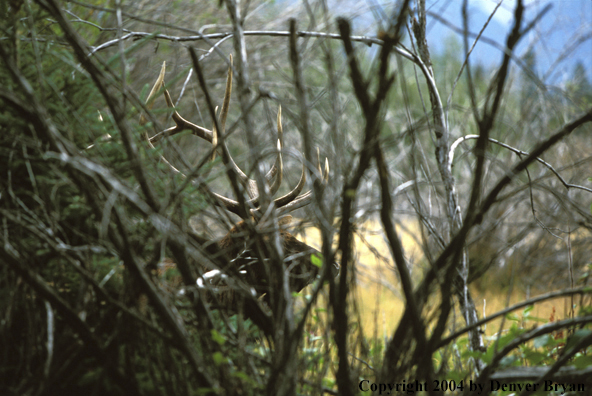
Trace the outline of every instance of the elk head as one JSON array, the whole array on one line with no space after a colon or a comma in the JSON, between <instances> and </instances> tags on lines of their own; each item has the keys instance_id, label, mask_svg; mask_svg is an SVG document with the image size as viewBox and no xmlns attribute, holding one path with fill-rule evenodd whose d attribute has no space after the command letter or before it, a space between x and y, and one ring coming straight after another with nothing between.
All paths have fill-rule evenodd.
<instances>
[{"instance_id":1,"label":"elk head","mask_svg":"<svg viewBox=\"0 0 592 396\"><path fill-rule=\"evenodd\" d=\"M156 143L165 137L187 130L196 136L211 143L213 147L210 159L214 158L217 150L222 152L223 163L232 172L243 187L250 199L240 202L202 188L202 191L211 196L215 204L243 218L216 245L197 235L196 237L216 259L220 268L203 268L204 273L197 279L196 286L210 295L215 292L222 308L236 310L239 293L235 293L237 283L248 286L245 290L253 297L269 301L269 297L272 293L269 273L270 243L269 238L278 231L283 253L283 269L289 273L289 288L291 292L298 292L315 280L320 269L314 256L321 257L317 250L300 241L286 230L291 220L286 214L311 202L312 192L301 193L305 185L307 170L304 165L298 184L286 195L273 199L269 206L275 213L271 217L268 211L262 213L257 183L238 167L230 155L223 139L228 112L232 87L232 56L227 78L225 95L218 122L220 133L214 125L212 131L192 123L181 116L174 107L169 92L164 87L165 64L163 64L160 74L147 99L147 104L150 108L154 98L159 92L163 91L167 106L173 110L172 118L176 125L149 138L150 145ZM282 158L283 134L280 106L277 117L278 142L275 162L264 178L269 190L269 196L273 197L279 189L283 178L283 165ZM328 182L329 168L327 159L323 173L317 152L318 174L323 186ZM170 162L163 158L173 171L180 173ZM332 274L336 275L339 267L332 265ZM245 316L253 318L245 304ZM279 219L275 222L268 219Z\"/></svg>"}]
</instances>

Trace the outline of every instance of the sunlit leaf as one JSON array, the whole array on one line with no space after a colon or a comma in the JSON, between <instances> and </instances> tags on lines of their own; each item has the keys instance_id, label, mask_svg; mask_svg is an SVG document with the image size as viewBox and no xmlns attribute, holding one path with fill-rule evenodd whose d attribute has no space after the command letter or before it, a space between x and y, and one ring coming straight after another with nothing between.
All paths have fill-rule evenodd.
<instances>
[{"instance_id":1,"label":"sunlit leaf","mask_svg":"<svg viewBox=\"0 0 592 396\"><path fill-rule=\"evenodd\" d=\"M318 253L315 253L311 254L311 263L315 266L321 269L323 262L322 254Z\"/></svg>"}]
</instances>

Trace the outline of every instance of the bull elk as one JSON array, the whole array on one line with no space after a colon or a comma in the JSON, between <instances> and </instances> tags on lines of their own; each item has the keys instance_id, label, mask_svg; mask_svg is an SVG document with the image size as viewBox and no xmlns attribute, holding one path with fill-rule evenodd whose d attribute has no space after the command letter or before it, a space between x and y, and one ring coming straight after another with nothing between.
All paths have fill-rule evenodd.
<instances>
[{"instance_id":1,"label":"bull elk","mask_svg":"<svg viewBox=\"0 0 592 396\"><path fill-rule=\"evenodd\" d=\"M167 105L172 111L172 118L175 125L149 138L149 143L153 145L165 137L169 137L186 130L213 145L211 159L214 159L217 150L221 150L224 164L233 171L249 197L242 205L237 201L207 190L206 193L212 195L215 204L243 218L216 245L201 236L196 236L199 242L208 248L220 268L202 268L203 274L197 279L195 287L209 300L217 301L220 308L236 311L239 305L239 299L243 303L245 315L253 320L259 327L263 327L261 317L253 309L253 300L264 300L268 305L272 287L269 277L270 252L268 248L273 223L262 218L271 218L262 214L257 183L238 167L230 155L224 141L219 144L219 137L224 135L232 88L232 56L229 65L224 98L218 121L220 133L216 130L216 126L210 131L183 118L174 107L169 92L164 87L165 63L146 101L147 106L151 108L155 96L162 90ZM291 292L298 292L315 280L320 270L317 260L312 255L321 256L317 250L300 241L286 230L292 219L285 214L311 203L312 191L300 195L305 185L307 170L304 165L298 184L285 195L274 199L272 203L279 228L279 234L283 252L283 270L289 272L289 288ZM279 190L283 177L283 165L282 158L283 134L280 105L277 118L278 141L275 162L265 176L265 180L269 188L269 196L273 197ZM324 186L328 182L329 172L328 160L325 160L324 173L318 160L318 173ZM162 158L174 172L182 173L163 157ZM338 271L338 266L333 264L331 268L334 276ZM243 284L243 289L237 288L237 284ZM245 292L251 295L243 299Z\"/></svg>"}]
</instances>

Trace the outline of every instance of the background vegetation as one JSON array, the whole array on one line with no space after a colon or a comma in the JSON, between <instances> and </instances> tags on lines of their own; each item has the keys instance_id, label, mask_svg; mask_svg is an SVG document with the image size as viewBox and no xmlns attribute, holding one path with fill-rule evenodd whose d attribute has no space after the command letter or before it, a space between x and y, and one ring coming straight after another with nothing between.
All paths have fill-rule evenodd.
<instances>
[{"instance_id":1,"label":"background vegetation","mask_svg":"<svg viewBox=\"0 0 592 396\"><path fill-rule=\"evenodd\" d=\"M559 86L551 86L537 72L535 51L517 52L516 47L550 9L536 12L518 1L497 65L473 64L470 50L480 35L468 31L468 20L454 22L464 34L449 40L443 53L433 54L426 39L426 3L406 1L375 7L372 36L357 36L348 19L336 18L340 7L324 1L302 3L143 1L129 4L48 0L1 2L0 43L0 220L0 393L11 395L39 395L358 394L360 381L386 385L416 380L429 385L425 393L437 394L434 384L444 380L452 393L476 394L468 382L487 385L491 378L505 383L554 381L592 386L589 279L592 219L590 207L592 88L582 64ZM181 115L211 130L210 106L221 103L231 53L236 82L226 134L231 155L252 175L265 171L274 158L277 107L282 105L286 190L296 184L302 163L307 166L314 203L296 212L294 230L322 251L323 270L316 281L301 293L278 292L266 314L273 331L265 332L240 313L229 312L188 291L202 271L222 266L203 240L219 240L238 220L213 206L205 190L233 196L233 186L221 161L206 163L212 147L189 133L167 139L153 149L145 139L173 125L162 97L151 107L144 104L163 61L167 62L166 84ZM375 293L383 309L368 307L368 291L385 290L403 301L392 328L380 330L390 303ZM251 235L266 247L270 267L284 269L283 249L272 243L280 229ZM504 291L509 301L484 319L472 293L486 293ZM316 148L332 167L328 186L322 190L316 170ZM536 318L532 306L550 301L555 313ZM334 261L342 268L335 279L328 269ZM163 157L191 177L174 173ZM367 330L362 318L370 313L374 316ZM198 84L198 64L206 84Z\"/></svg>"}]
</instances>

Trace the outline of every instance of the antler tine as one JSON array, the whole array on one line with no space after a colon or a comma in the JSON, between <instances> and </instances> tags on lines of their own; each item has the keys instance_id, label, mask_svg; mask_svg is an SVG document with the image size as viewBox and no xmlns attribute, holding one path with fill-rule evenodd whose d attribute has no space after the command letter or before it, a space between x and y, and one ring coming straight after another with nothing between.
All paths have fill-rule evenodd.
<instances>
[{"instance_id":1,"label":"antler tine","mask_svg":"<svg viewBox=\"0 0 592 396\"><path fill-rule=\"evenodd\" d=\"M265 176L269 184L273 178L273 182L270 186L270 195L273 196L280 188L283 178L283 163L281 154L281 150L283 145L283 129L281 119L281 105L278 110L277 120L278 140L278 153L275 162L272 167ZM240 181L246 188L248 194L251 199L247 203L258 207L258 202L259 192L257 186L256 181L248 177L240 168L236 163L228 151L225 143L222 150L227 150L229 162L228 166L232 166L238 176ZM220 126L223 133L225 127L226 119L228 112L232 88L232 67L230 67L229 68L227 76L226 88L223 105L220 117ZM230 62L232 66L232 54L230 56Z\"/></svg>"},{"instance_id":2,"label":"antler tine","mask_svg":"<svg viewBox=\"0 0 592 396\"><path fill-rule=\"evenodd\" d=\"M232 88L232 82L233 76L232 71L233 59L232 55L229 56L230 66L227 73L227 78L224 97L220 117L220 126L224 134L227 117L229 110L230 101Z\"/></svg>"},{"instance_id":3,"label":"antler tine","mask_svg":"<svg viewBox=\"0 0 592 396\"><path fill-rule=\"evenodd\" d=\"M164 92L165 100L169 108L173 109L173 113L172 118L176 125L158 133L147 140L153 144L168 136L172 136L187 129L191 130L193 134L212 143L213 137L212 132L205 128L201 127L186 120L176 111L173 102L167 89L165 87ZM164 79L166 68L166 62L163 62L160 73L146 101L146 103L149 109L153 106L155 95L165 86ZM142 125L146 123L146 118L142 115L139 123Z\"/></svg>"},{"instance_id":4,"label":"antler tine","mask_svg":"<svg viewBox=\"0 0 592 396\"><path fill-rule=\"evenodd\" d=\"M165 137L174 135L185 130L191 130L193 134L213 144L214 148L218 145L218 133L214 125L213 132L207 129L197 125L183 118L175 108L168 89L164 89L164 95L167 106L173 110L172 118L176 125L167 129L147 139L151 144L156 143ZM230 67L228 73L224 100L220 116L220 124L223 134L228 113L232 86L232 68ZM164 79L166 68L166 62L163 62L160 73L146 101L149 110L152 106L157 93L165 86ZM229 155L231 165L235 170L241 182L246 185L249 183L249 179L243 171L236 164L233 159ZM232 205L233 201L238 207L238 202L228 199L224 201L223 197L216 194L224 203L225 206ZM144 116L142 116L140 122L145 123L146 121ZM211 158L215 159L215 150ZM225 143L222 148L227 150ZM230 61L232 66L232 56L230 56Z\"/></svg>"},{"instance_id":5,"label":"antler tine","mask_svg":"<svg viewBox=\"0 0 592 396\"><path fill-rule=\"evenodd\" d=\"M270 195L273 196L278 191L283 180L283 161L281 152L283 144L283 129L281 119L281 104L278 109L277 120L278 139L277 146L278 153L274 164L266 176L268 183L275 175L275 179L273 183L270 187ZM302 173L299 181L295 188L285 195L274 200L275 207L282 207L294 200L300 193L304 187L306 180L306 167L303 165ZM258 195L247 202L247 203L255 207L259 206Z\"/></svg>"},{"instance_id":6,"label":"antler tine","mask_svg":"<svg viewBox=\"0 0 592 396\"><path fill-rule=\"evenodd\" d=\"M278 109L277 120L278 141L277 142L277 154L275 162L265 176L266 181L270 188L269 193L270 196L274 196L279 189L283 180L283 161L281 152L283 145L283 129L281 119L281 104ZM250 195L251 199L255 206L258 206L258 191L255 180L249 179L249 185L255 193Z\"/></svg>"},{"instance_id":7,"label":"antler tine","mask_svg":"<svg viewBox=\"0 0 592 396\"><path fill-rule=\"evenodd\" d=\"M328 182L329 176L329 165L328 158L325 158L325 170L324 174L321 168L320 154L320 150L317 146L317 167L319 174L323 176L322 177L321 181L325 186Z\"/></svg>"},{"instance_id":8,"label":"antler tine","mask_svg":"<svg viewBox=\"0 0 592 396\"><path fill-rule=\"evenodd\" d=\"M233 58L231 54L229 57L230 65L228 69L225 91L222 108L220 116L220 122L221 134L224 135L225 131L225 126L229 109L232 89L232 82L233 76L232 72ZM229 162L226 166L232 166L240 181L247 189L248 194L252 198L257 195L256 192L256 186L253 193L253 187L257 184L247 176L234 161L228 150L225 141L221 148L226 151Z\"/></svg>"},{"instance_id":9,"label":"antler tine","mask_svg":"<svg viewBox=\"0 0 592 396\"><path fill-rule=\"evenodd\" d=\"M305 206L309 204L312 200L313 195L311 189L297 198L287 202L283 205L278 205L278 215L282 215L284 214ZM328 183L329 179L329 165L328 158L325 159L325 167L324 172L322 172L319 157L318 159L318 169L322 176L321 175L321 181L323 189ZM319 153L317 148L317 158ZM304 168L303 171L304 174Z\"/></svg>"},{"instance_id":10,"label":"antler tine","mask_svg":"<svg viewBox=\"0 0 592 396\"><path fill-rule=\"evenodd\" d=\"M154 100L157 94L164 86L164 79L166 68L166 62L163 62L160 73L147 98L145 103L148 109L151 110L154 104ZM165 157L161 155L162 161L166 164L176 173L183 175L183 173L170 163ZM171 127L157 135L167 136L176 133L177 127ZM149 138L146 134L145 137L150 146L154 149L153 143L160 139ZM140 125L144 125L147 121L145 116L141 113L140 120ZM165 94L169 94L168 93L165 89ZM170 100L170 94L169 97Z\"/></svg>"},{"instance_id":11,"label":"antler tine","mask_svg":"<svg viewBox=\"0 0 592 396\"><path fill-rule=\"evenodd\" d=\"M303 165L302 173L299 181L295 188L291 191L285 195L274 200L276 207L281 207L286 205L294 200L300 193L304 187L306 180L306 167L307 166Z\"/></svg>"},{"instance_id":12,"label":"antler tine","mask_svg":"<svg viewBox=\"0 0 592 396\"><path fill-rule=\"evenodd\" d=\"M222 156L225 161L225 165L232 167L241 182L245 187L250 198L246 203L253 208L257 208L259 204L259 193L255 181L249 178L240 168L229 153L225 141L220 145L218 141L219 137L224 135L229 108L232 89L232 55L230 55L230 66L228 70L224 97L219 119L220 132L214 124L212 131L195 124L183 118L175 108L169 92L165 87L164 80L167 62L163 62L159 76L151 90L146 101L148 108L152 107L156 95L164 88L163 92L167 106L173 111L172 118L175 123L175 127L171 127L147 139L152 145L165 137L174 135L188 129L195 135L211 143L214 147L211 158L215 158L216 149L219 144L226 154ZM283 130L281 116L281 106L278 107L277 126L278 135L276 159L272 167L265 176L267 182L270 186L270 196L275 195L279 189L283 180L283 161L281 151L283 147ZM302 175L296 187L285 195L274 200L275 207L294 207L295 203L299 207L305 205L306 198L311 195L309 192L298 198L306 182L306 166L303 165ZM210 192L219 205L223 206L228 210L240 216L239 202L223 196L214 192ZM328 161L325 169L327 175L323 178L324 182L328 177ZM146 119L142 116L140 122L145 125ZM171 168L180 173L175 167Z\"/></svg>"},{"instance_id":13,"label":"antler tine","mask_svg":"<svg viewBox=\"0 0 592 396\"><path fill-rule=\"evenodd\" d=\"M172 118L176 126L167 129L147 139L150 144L156 143L164 137L171 136L182 131L189 129L197 136L212 143L214 147L213 153L211 158L214 160L217 143L218 134L215 127L213 131L211 131L185 120L176 110L168 90L164 88L164 95L167 106L173 110ZM165 86L164 79L166 68L166 62L163 62L159 76L151 90L146 101L148 109L152 108L156 95ZM226 207L229 211L239 214L240 212L238 202L213 192L211 194L217 198L217 202ZM224 128L228 112L230 93L227 81L227 86L224 103L221 113L220 126ZM165 157L161 158L168 164L171 169L177 173L183 174L171 164ZM146 118L142 115L140 121L141 126L146 123Z\"/></svg>"},{"instance_id":14,"label":"antler tine","mask_svg":"<svg viewBox=\"0 0 592 396\"><path fill-rule=\"evenodd\" d=\"M154 100L156 96L156 94L160 91L164 84L164 79L166 67L166 62L163 62L159 75L147 98L145 103L148 109L151 110L154 104ZM147 121L143 113L140 118L140 125L144 125Z\"/></svg>"},{"instance_id":15,"label":"antler tine","mask_svg":"<svg viewBox=\"0 0 592 396\"><path fill-rule=\"evenodd\" d=\"M284 137L282 125L282 107L280 106L278 110L277 120L278 138L278 143L279 147L275 162L265 176L267 183L270 184L272 179L274 180L270 187L270 195L274 195L279 189L282 183L282 174L283 168L281 152L281 148L284 144ZM247 192L252 200L256 199L259 195L256 181L248 177L236 163L230 154L228 155L231 165L237 173L242 184L247 188ZM230 63L231 67L228 68L228 74L226 78L226 92L224 96L224 102L222 108L222 112L220 116L220 126L224 133L224 127L226 123L226 118L230 104L230 95L232 91L232 55L230 55Z\"/></svg>"},{"instance_id":16,"label":"antler tine","mask_svg":"<svg viewBox=\"0 0 592 396\"><path fill-rule=\"evenodd\" d=\"M259 195L256 181L248 177L236 163L228 151L226 145L224 144L222 149L227 151L229 162L228 166L232 166L239 178L240 182L244 185L251 200L248 202L256 204L257 206L256 199ZM224 134L226 120L228 113L232 88L232 69L233 59L231 54L230 57L230 66L228 70L225 94L220 119L220 126L222 130ZM281 158L281 154L278 149L278 155L274 164L266 176L268 184L274 176L278 173L278 169L282 169ZM280 176L275 179L274 183L270 186L271 195L275 194L281 185L281 171ZM278 137L280 142L283 143L283 137L281 123L281 107L278 114Z\"/></svg>"},{"instance_id":17,"label":"antler tine","mask_svg":"<svg viewBox=\"0 0 592 396\"><path fill-rule=\"evenodd\" d=\"M281 151L283 147L283 130L281 118L281 104L278 109L277 120L277 128L278 134L277 151L278 149L276 160L274 164L271 168L266 175L266 179L269 184L274 177L275 177L273 184L270 185L270 195L273 196L279 189L281 185L283 178L283 163L282 158Z\"/></svg>"}]
</instances>

